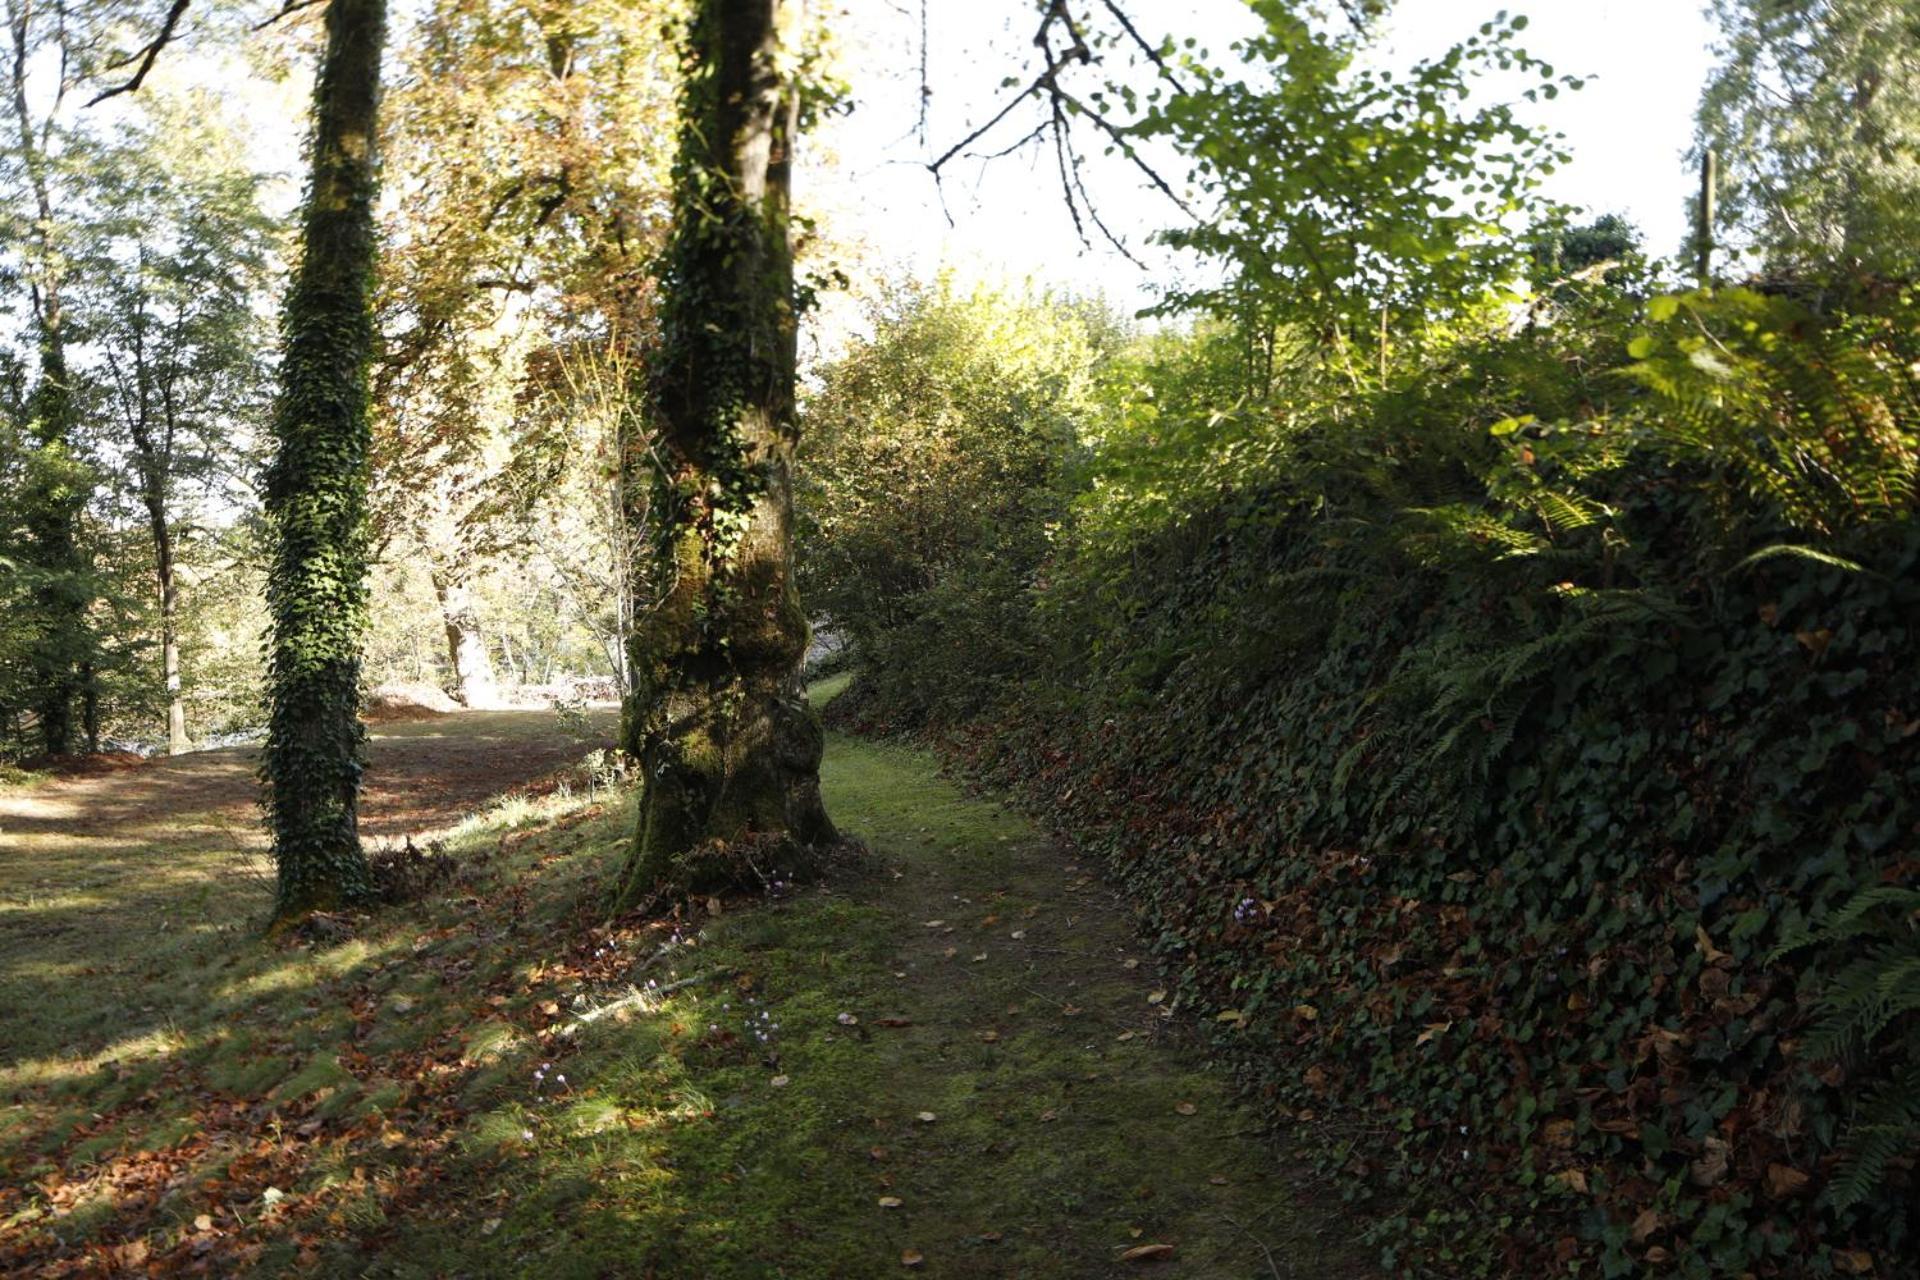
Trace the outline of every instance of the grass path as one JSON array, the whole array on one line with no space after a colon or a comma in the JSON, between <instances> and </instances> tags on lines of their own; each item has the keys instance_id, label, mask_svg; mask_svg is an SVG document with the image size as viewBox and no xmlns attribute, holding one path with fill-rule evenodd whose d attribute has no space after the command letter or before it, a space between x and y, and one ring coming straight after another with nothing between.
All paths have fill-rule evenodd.
<instances>
[{"instance_id":1,"label":"grass path","mask_svg":"<svg viewBox=\"0 0 1920 1280\"><path fill-rule=\"evenodd\" d=\"M608 928L595 908L625 831L626 807L559 795L498 806L451 835L470 872L435 900L370 918L349 942L277 949L221 918L232 904L210 889L202 933L226 958L188 948L174 959L218 968L215 980L176 970L146 980L195 988L205 1011L172 1029L0 1065L0 1273L390 1276L733 1277L1336 1277L1363 1274L1343 1221L1305 1206L1164 1005L1125 910L1087 869L1068 864L1020 819L939 779L924 753L834 736L823 777L835 817L874 850L869 863L773 901ZM137 911L140 860L125 850L126 868L97 907ZM81 1005L143 998L119 988L97 1002L82 985L60 998Z\"/></svg>"}]
</instances>

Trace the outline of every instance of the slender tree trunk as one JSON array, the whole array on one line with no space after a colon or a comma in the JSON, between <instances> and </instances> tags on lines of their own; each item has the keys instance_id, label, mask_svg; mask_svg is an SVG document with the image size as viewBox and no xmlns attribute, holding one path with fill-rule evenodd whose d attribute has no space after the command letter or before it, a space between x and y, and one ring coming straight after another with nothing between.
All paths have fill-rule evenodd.
<instances>
[{"instance_id":1,"label":"slender tree trunk","mask_svg":"<svg viewBox=\"0 0 1920 1280\"><path fill-rule=\"evenodd\" d=\"M275 456L266 481L266 509L274 545L268 593L271 616L268 735L263 769L278 873L278 919L367 899L373 890L357 832L357 804L365 737L358 710L367 592L368 373L375 337L370 298L376 247L373 217L378 86L386 0L329 0L325 47L315 91L311 178L303 215L303 258L285 304L283 382L273 421Z\"/></svg>"},{"instance_id":2,"label":"slender tree trunk","mask_svg":"<svg viewBox=\"0 0 1920 1280\"><path fill-rule=\"evenodd\" d=\"M788 224L790 157L797 129L798 98L790 76L799 6L794 0L698 0L688 33L689 68L675 181L676 218L662 269L661 347L650 390L657 429L648 594L636 610L628 739L646 778L637 827L615 904L628 907L663 885L701 890L777 871L802 871L836 834L821 801L818 772L824 739L798 675L808 629L793 580L791 466L797 435L794 386L797 311Z\"/></svg>"},{"instance_id":3,"label":"slender tree trunk","mask_svg":"<svg viewBox=\"0 0 1920 1280\"><path fill-rule=\"evenodd\" d=\"M149 493L147 500L150 528L156 555L156 575L159 593L162 660L167 699L168 752L177 755L190 750L191 743L187 733L182 693L178 636L178 600L173 541L165 507L160 495Z\"/></svg>"},{"instance_id":4,"label":"slender tree trunk","mask_svg":"<svg viewBox=\"0 0 1920 1280\"><path fill-rule=\"evenodd\" d=\"M445 571L435 568L430 577L441 610L448 651L461 701L469 708L486 708L498 705L498 685L488 646L467 584Z\"/></svg>"}]
</instances>

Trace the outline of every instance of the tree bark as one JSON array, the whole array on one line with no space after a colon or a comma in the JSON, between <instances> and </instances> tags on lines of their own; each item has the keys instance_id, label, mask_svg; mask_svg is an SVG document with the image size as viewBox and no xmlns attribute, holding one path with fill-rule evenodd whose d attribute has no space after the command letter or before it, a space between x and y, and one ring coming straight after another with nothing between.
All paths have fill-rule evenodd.
<instances>
[{"instance_id":1,"label":"tree bark","mask_svg":"<svg viewBox=\"0 0 1920 1280\"><path fill-rule=\"evenodd\" d=\"M163 478L157 481L151 472L154 460L147 460L143 471L150 530L155 549L156 576L159 594L162 661L167 700L168 752L176 755L188 751L192 745L187 733L182 695L178 635L178 598L172 532L164 501Z\"/></svg>"},{"instance_id":2,"label":"tree bark","mask_svg":"<svg viewBox=\"0 0 1920 1280\"><path fill-rule=\"evenodd\" d=\"M629 456L628 466L653 465L649 569L636 610L627 737L646 779L636 829L615 906L629 907L663 886L699 891L774 873L804 871L836 834L821 801L818 773L824 738L798 675L808 631L793 579L791 468L797 434L794 380L797 311L788 223L790 157L798 122L798 90L791 78L799 4L791 0L698 0L688 30L688 82L683 95L681 149L674 176L676 217L662 265L661 346L649 390L657 434L653 459Z\"/></svg>"},{"instance_id":3,"label":"tree bark","mask_svg":"<svg viewBox=\"0 0 1920 1280\"><path fill-rule=\"evenodd\" d=\"M430 576L436 599L440 607L450 660L461 702L471 710L497 706L499 701L497 680L489 649L466 583L443 570L435 569Z\"/></svg>"},{"instance_id":4,"label":"tree bark","mask_svg":"<svg viewBox=\"0 0 1920 1280\"><path fill-rule=\"evenodd\" d=\"M371 299L374 264L375 147L381 50L385 33L385 0L330 0L326 16L326 41L315 92L310 184L303 213L303 256L285 305L282 386L273 421L275 457L267 477L265 505L274 546L268 594L271 617L268 734L263 771L278 874L277 919L370 899L373 889L356 828L365 734L358 712L367 591L368 374L375 336Z\"/></svg>"}]
</instances>

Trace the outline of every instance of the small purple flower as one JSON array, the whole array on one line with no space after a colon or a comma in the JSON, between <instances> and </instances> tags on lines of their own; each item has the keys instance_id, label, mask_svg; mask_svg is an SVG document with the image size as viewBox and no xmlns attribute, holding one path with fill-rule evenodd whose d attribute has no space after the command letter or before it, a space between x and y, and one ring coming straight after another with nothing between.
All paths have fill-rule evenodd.
<instances>
[{"instance_id":1,"label":"small purple flower","mask_svg":"<svg viewBox=\"0 0 1920 1280\"><path fill-rule=\"evenodd\" d=\"M1241 900L1234 908L1233 915L1235 922L1243 925L1251 923L1258 915L1259 905L1256 899L1249 897Z\"/></svg>"}]
</instances>

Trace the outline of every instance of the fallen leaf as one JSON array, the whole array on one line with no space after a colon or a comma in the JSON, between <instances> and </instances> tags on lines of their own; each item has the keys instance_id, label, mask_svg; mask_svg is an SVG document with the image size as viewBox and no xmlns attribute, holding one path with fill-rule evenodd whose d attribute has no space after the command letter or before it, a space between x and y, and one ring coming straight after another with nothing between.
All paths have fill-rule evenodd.
<instances>
[{"instance_id":1,"label":"fallen leaf","mask_svg":"<svg viewBox=\"0 0 1920 1280\"><path fill-rule=\"evenodd\" d=\"M1294 1007L1293 1011L1297 1017L1309 1022L1316 1021L1318 1017L1318 1011L1316 1007L1309 1004L1299 1004Z\"/></svg>"},{"instance_id":2,"label":"fallen leaf","mask_svg":"<svg viewBox=\"0 0 1920 1280\"><path fill-rule=\"evenodd\" d=\"M1725 1179L1729 1166L1731 1147L1724 1139L1709 1137L1703 1141L1703 1153L1691 1163L1690 1171L1693 1182L1698 1186L1709 1187L1716 1185Z\"/></svg>"},{"instance_id":3,"label":"fallen leaf","mask_svg":"<svg viewBox=\"0 0 1920 1280\"><path fill-rule=\"evenodd\" d=\"M1585 1194L1588 1190L1588 1183L1584 1171L1579 1169L1568 1169L1553 1174L1548 1180L1576 1193Z\"/></svg>"},{"instance_id":4,"label":"fallen leaf","mask_svg":"<svg viewBox=\"0 0 1920 1280\"><path fill-rule=\"evenodd\" d=\"M999 1243L1003 1238L1002 1233L997 1231L982 1232L977 1238L984 1243Z\"/></svg>"},{"instance_id":5,"label":"fallen leaf","mask_svg":"<svg viewBox=\"0 0 1920 1280\"><path fill-rule=\"evenodd\" d=\"M1136 1033L1130 1030L1121 1033L1117 1036L1117 1040L1122 1042L1129 1041L1135 1038Z\"/></svg>"},{"instance_id":6,"label":"fallen leaf","mask_svg":"<svg viewBox=\"0 0 1920 1280\"><path fill-rule=\"evenodd\" d=\"M1630 1238L1633 1243L1638 1244L1644 1243L1650 1236L1660 1229L1662 1222L1661 1216L1656 1209L1649 1207L1642 1210L1633 1221L1630 1231Z\"/></svg>"},{"instance_id":7,"label":"fallen leaf","mask_svg":"<svg viewBox=\"0 0 1920 1280\"><path fill-rule=\"evenodd\" d=\"M769 1082L771 1087L778 1088L786 1087L790 1082L790 1076L783 1074L773 1077Z\"/></svg>"},{"instance_id":8,"label":"fallen leaf","mask_svg":"<svg viewBox=\"0 0 1920 1280\"><path fill-rule=\"evenodd\" d=\"M987 1030L980 1033L979 1037L983 1042L992 1043L997 1042L999 1038L999 1033L995 1030Z\"/></svg>"},{"instance_id":9,"label":"fallen leaf","mask_svg":"<svg viewBox=\"0 0 1920 1280\"><path fill-rule=\"evenodd\" d=\"M1010 937L1015 940L1022 940L1026 935L1026 930L1015 930L1011 932Z\"/></svg>"},{"instance_id":10,"label":"fallen leaf","mask_svg":"<svg viewBox=\"0 0 1920 1280\"><path fill-rule=\"evenodd\" d=\"M870 1148L869 1155L871 1160L878 1161L884 1161L887 1157L887 1152L885 1148L878 1146Z\"/></svg>"},{"instance_id":11,"label":"fallen leaf","mask_svg":"<svg viewBox=\"0 0 1920 1280\"><path fill-rule=\"evenodd\" d=\"M875 1025L880 1027L891 1028L909 1027L913 1025L911 1019L903 1017L889 1017L876 1018Z\"/></svg>"},{"instance_id":12,"label":"fallen leaf","mask_svg":"<svg viewBox=\"0 0 1920 1280\"><path fill-rule=\"evenodd\" d=\"M947 922L943 919L935 919L924 922L924 927L929 928L936 928L943 927Z\"/></svg>"},{"instance_id":13,"label":"fallen leaf","mask_svg":"<svg viewBox=\"0 0 1920 1280\"><path fill-rule=\"evenodd\" d=\"M1808 1174L1781 1163L1773 1163L1768 1166L1765 1177L1765 1186L1768 1196L1777 1199L1785 1199L1798 1194L1806 1188L1810 1180Z\"/></svg>"},{"instance_id":14,"label":"fallen leaf","mask_svg":"<svg viewBox=\"0 0 1920 1280\"><path fill-rule=\"evenodd\" d=\"M194 1230L203 1232L211 1230L213 1226L212 1218L208 1215L203 1213L196 1216L193 1221Z\"/></svg>"},{"instance_id":15,"label":"fallen leaf","mask_svg":"<svg viewBox=\"0 0 1920 1280\"><path fill-rule=\"evenodd\" d=\"M957 955L957 948L951 946L944 949L943 954L943 958L952 959Z\"/></svg>"},{"instance_id":16,"label":"fallen leaf","mask_svg":"<svg viewBox=\"0 0 1920 1280\"><path fill-rule=\"evenodd\" d=\"M1238 1025L1245 1022L1245 1014L1236 1008L1223 1011L1216 1015L1216 1022Z\"/></svg>"},{"instance_id":17,"label":"fallen leaf","mask_svg":"<svg viewBox=\"0 0 1920 1280\"><path fill-rule=\"evenodd\" d=\"M972 956L972 961L976 963L984 961L988 958L988 953L982 952Z\"/></svg>"},{"instance_id":18,"label":"fallen leaf","mask_svg":"<svg viewBox=\"0 0 1920 1280\"><path fill-rule=\"evenodd\" d=\"M401 1131L395 1128L386 1128L381 1135L381 1142L384 1147L391 1149L405 1144L407 1140L406 1135Z\"/></svg>"},{"instance_id":19,"label":"fallen leaf","mask_svg":"<svg viewBox=\"0 0 1920 1280\"><path fill-rule=\"evenodd\" d=\"M481 1231L483 1236L492 1234L497 1231L502 1224L502 1219L497 1217L485 1219L482 1224Z\"/></svg>"},{"instance_id":20,"label":"fallen leaf","mask_svg":"<svg viewBox=\"0 0 1920 1280\"><path fill-rule=\"evenodd\" d=\"M1162 1260L1172 1257L1175 1247L1169 1244L1156 1243L1136 1246L1125 1250L1120 1256L1120 1260L1132 1262Z\"/></svg>"},{"instance_id":21,"label":"fallen leaf","mask_svg":"<svg viewBox=\"0 0 1920 1280\"><path fill-rule=\"evenodd\" d=\"M922 1111L917 1114L917 1119L923 1123L931 1123L935 1122L937 1118L936 1114L930 1111Z\"/></svg>"},{"instance_id":22,"label":"fallen leaf","mask_svg":"<svg viewBox=\"0 0 1920 1280\"><path fill-rule=\"evenodd\" d=\"M880 1196L877 1201L878 1206L882 1208L888 1209L901 1208L904 1202L901 1198L894 1196Z\"/></svg>"},{"instance_id":23,"label":"fallen leaf","mask_svg":"<svg viewBox=\"0 0 1920 1280\"><path fill-rule=\"evenodd\" d=\"M1057 1118L1057 1111L1049 1109L1042 1112L1039 1117L1040 1122L1050 1122Z\"/></svg>"},{"instance_id":24,"label":"fallen leaf","mask_svg":"<svg viewBox=\"0 0 1920 1280\"><path fill-rule=\"evenodd\" d=\"M1849 1274L1870 1274L1874 1269L1874 1261L1871 1254L1863 1250L1851 1250L1836 1250L1833 1256L1836 1268Z\"/></svg>"},{"instance_id":25,"label":"fallen leaf","mask_svg":"<svg viewBox=\"0 0 1920 1280\"><path fill-rule=\"evenodd\" d=\"M1215 1174L1208 1179L1210 1185L1219 1186L1229 1185L1227 1176Z\"/></svg>"},{"instance_id":26,"label":"fallen leaf","mask_svg":"<svg viewBox=\"0 0 1920 1280\"><path fill-rule=\"evenodd\" d=\"M709 913L714 916L720 916L722 913L722 900L717 896L709 896L706 902L706 906Z\"/></svg>"},{"instance_id":27,"label":"fallen leaf","mask_svg":"<svg viewBox=\"0 0 1920 1280\"><path fill-rule=\"evenodd\" d=\"M901 1260L902 1265L909 1268L920 1268L924 1262L924 1257L919 1251L912 1249L902 1251Z\"/></svg>"},{"instance_id":28,"label":"fallen leaf","mask_svg":"<svg viewBox=\"0 0 1920 1280\"><path fill-rule=\"evenodd\" d=\"M1451 1029L1452 1021L1429 1023L1416 1040L1416 1046L1424 1044Z\"/></svg>"},{"instance_id":29,"label":"fallen leaf","mask_svg":"<svg viewBox=\"0 0 1920 1280\"><path fill-rule=\"evenodd\" d=\"M1198 1108L1194 1103L1187 1101L1183 1101L1175 1105L1175 1111L1179 1114L1185 1116L1191 1116L1196 1114Z\"/></svg>"},{"instance_id":30,"label":"fallen leaf","mask_svg":"<svg viewBox=\"0 0 1920 1280\"><path fill-rule=\"evenodd\" d=\"M1123 968L1130 970L1137 970L1140 964L1139 958L1129 958L1123 962Z\"/></svg>"},{"instance_id":31,"label":"fallen leaf","mask_svg":"<svg viewBox=\"0 0 1920 1280\"><path fill-rule=\"evenodd\" d=\"M1151 992L1147 995L1146 1000L1150 1005L1156 1005L1160 1004L1165 1000L1167 993L1164 989L1159 989Z\"/></svg>"}]
</instances>

